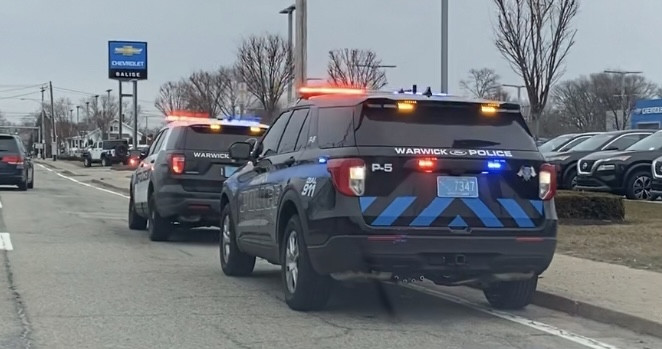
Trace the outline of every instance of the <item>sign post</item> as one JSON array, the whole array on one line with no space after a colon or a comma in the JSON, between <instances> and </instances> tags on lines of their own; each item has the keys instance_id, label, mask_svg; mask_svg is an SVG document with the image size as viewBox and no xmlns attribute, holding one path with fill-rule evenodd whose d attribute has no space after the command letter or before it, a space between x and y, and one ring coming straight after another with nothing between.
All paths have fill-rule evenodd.
<instances>
[{"instance_id":1,"label":"sign post","mask_svg":"<svg viewBox=\"0 0 662 349\"><path fill-rule=\"evenodd\" d=\"M137 135L138 122L137 91L137 80L146 80L148 75L147 62L147 43L134 41L108 41L109 63L109 68L108 75L109 79L118 80L119 84L119 140L123 137L122 125L123 120L122 109L122 97L133 97L134 110L133 121L134 128L133 133L133 145L135 150L138 144ZM122 83L127 81L133 81L133 94L122 94Z\"/></svg>"}]
</instances>

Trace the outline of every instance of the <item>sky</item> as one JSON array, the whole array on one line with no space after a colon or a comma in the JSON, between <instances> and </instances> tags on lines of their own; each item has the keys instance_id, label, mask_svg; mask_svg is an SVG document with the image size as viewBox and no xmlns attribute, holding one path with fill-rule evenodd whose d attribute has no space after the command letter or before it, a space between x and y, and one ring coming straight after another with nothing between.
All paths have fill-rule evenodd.
<instances>
[{"instance_id":1,"label":"sky","mask_svg":"<svg viewBox=\"0 0 662 349\"><path fill-rule=\"evenodd\" d=\"M0 110L12 121L19 121L22 116L38 108L39 84L52 80L55 98L68 97L76 103L87 96L104 93L108 88L116 95L118 82L107 79L107 40L148 41L149 80L139 82L138 95L142 110L159 120L153 102L162 83L183 77L196 70L234 64L236 49L242 39L250 35L271 32L287 36L287 15L277 14L294 0L11 0L0 0ZM385 64L398 66L387 70L388 89L431 86L434 92L440 90L440 0L308 0L308 77L325 78L328 50L342 48L363 48L375 50ZM568 56L563 80L608 69L642 70L649 79L662 84L662 47L660 43L662 0L583 0L574 23L578 31L575 45ZM449 87L452 94L464 94L458 83L472 68L493 67L502 78L502 83L523 84L494 46L495 8L491 0L449 0ZM131 89L127 83L125 93Z\"/></svg>"}]
</instances>

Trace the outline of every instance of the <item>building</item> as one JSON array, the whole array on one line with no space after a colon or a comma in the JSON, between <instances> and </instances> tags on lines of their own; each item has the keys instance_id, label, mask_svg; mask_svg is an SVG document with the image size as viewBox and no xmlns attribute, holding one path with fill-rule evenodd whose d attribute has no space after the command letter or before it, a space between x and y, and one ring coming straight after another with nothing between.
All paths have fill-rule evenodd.
<instances>
[{"instance_id":1,"label":"building","mask_svg":"<svg viewBox=\"0 0 662 349\"><path fill-rule=\"evenodd\" d=\"M631 129L658 129L662 128L662 99L649 99L647 100L638 100L635 104L630 116Z\"/></svg>"}]
</instances>

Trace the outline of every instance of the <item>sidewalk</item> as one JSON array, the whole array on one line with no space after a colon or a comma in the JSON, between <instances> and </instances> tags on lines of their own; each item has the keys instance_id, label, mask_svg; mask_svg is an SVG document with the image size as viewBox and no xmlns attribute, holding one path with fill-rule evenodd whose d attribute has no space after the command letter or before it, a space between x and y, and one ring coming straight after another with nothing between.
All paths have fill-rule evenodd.
<instances>
[{"instance_id":1,"label":"sidewalk","mask_svg":"<svg viewBox=\"0 0 662 349\"><path fill-rule=\"evenodd\" d=\"M662 337L662 273L633 269L618 265L597 262L564 255L556 254L550 268L540 277L538 291L533 304L625 328L642 333ZM127 194L132 171L117 171L101 167L84 168L81 163L62 161L39 160L35 162L54 168L59 168L64 175L71 174L78 180L89 182L93 184L107 187Z\"/></svg>"}]
</instances>

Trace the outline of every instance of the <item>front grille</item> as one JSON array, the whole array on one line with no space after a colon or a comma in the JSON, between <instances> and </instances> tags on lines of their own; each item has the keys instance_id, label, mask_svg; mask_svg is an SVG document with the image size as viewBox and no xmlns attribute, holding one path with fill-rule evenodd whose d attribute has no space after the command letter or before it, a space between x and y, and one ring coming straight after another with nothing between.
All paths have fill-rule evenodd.
<instances>
[{"instance_id":1,"label":"front grille","mask_svg":"<svg viewBox=\"0 0 662 349\"><path fill-rule=\"evenodd\" d=\"M578 165L578 173L582 173L587 174L591 173L591 170L595 162L594 160L579 160Z\"/></svg>"}]
</instances>

